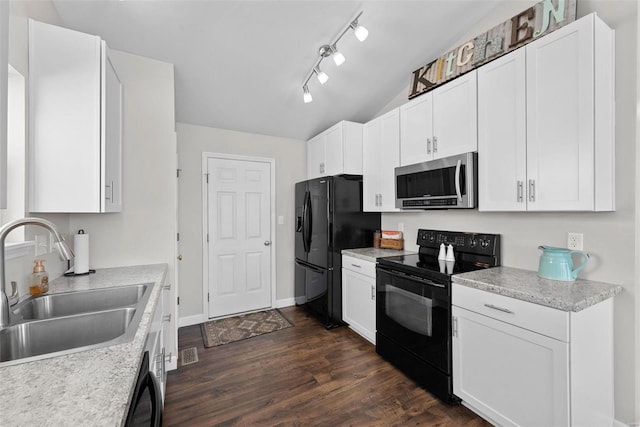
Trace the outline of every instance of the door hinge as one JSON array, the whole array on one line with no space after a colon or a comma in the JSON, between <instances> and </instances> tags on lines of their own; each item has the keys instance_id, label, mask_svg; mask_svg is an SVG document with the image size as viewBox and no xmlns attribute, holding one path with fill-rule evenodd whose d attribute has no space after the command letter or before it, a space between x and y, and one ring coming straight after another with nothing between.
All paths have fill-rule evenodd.
<instances>
[{"instance_id":1,"label":"door hinge","mask_svg":"<svg viewBox=\"0 0 640 427\"><path fill-rule=\"evenodd\" d=\"M209 181L209 173L205 173L207 174L204 174L206 178L206 182L208 185Z\"/></svg>"},{"instance_id":2,"label":"door hinge","mask_svg":"<svg viewBox=\"0 0 640 427\"><path fill-rule=\"evenodd\" d=\"M177 172L176 177L178 178L180 177L180 173L182 169L177 169Z\"/></svg>"},{"instance_id":3,"label":"door hinge","mask_svg":"<svg viewBox=\"0 0 640 427\"><path fill-rule=\"evenodd\" d=\"M177 241L181 240L180 239L179 233L177 233Z\"/></svg>"},{"instance_id":4,"label":"door hinge","mask_svg":"<svg viewBox=\"0 0 640 427\"><path fill-rule=\"evenodd\" d=\"M207 240L206 240L208 244L209 242L209 235L207 232Z\"/></svg>"},{"instance_id":5,"label":"door hinge","mask_svg":"<svg viewBox=\"0 0 640 427\"><path fill-rule=\"evenodd\" d=\"M178 295L177 300L177 305L180 305L180 298Z\"/></svg>"},{"instance_id":6,"label":"door hinge","mask_svg":"<svg viewBox=\"0 0 640 427\"><path fill-rule=\"evenodd\" d=\"M207 297L207 301L210 302L210 295L208 292Z\"/></svg>"}]
</instances>

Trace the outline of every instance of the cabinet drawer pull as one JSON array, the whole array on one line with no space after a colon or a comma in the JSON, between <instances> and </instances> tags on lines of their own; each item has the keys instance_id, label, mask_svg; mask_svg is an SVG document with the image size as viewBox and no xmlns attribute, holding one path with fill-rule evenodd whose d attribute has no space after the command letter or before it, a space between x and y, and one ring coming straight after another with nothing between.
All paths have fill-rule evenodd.
<instances>
[{"instance_id":1,"label":"cabinet drawer pull","mask_svg":"<svg viewBox=\"0 0 640 427\"><path fill-rule=\"evenodd\" d=\"M167 285L165 285L161 288L164 290L168 290L167 291L171 289L171 284Z\"/></svg>"},{"instance_id":2,"label":"cabinet drawer pull","mask_svg":"<svg viewBox=\"0 0 640 427\"><path fill-rule=\"evenodd\" d=\"M500 307L490 304L484 304L485 307L500 311L506 313L510 314L514 314L516 313L508 309Z\"/></svg>"},{"instance_id":3,"label":"cabinet drawer pull","mask_svg":"<svg viewBox=\"0 0 640 427\"><path fill-rule=\"evenodd\" d=\"M354 267L358 268L362 268L362 266L355 264L352 263L351 265Z\"/></svg>"},{"instance_id":4,"label":"cabinet drawer pull","mask_svg":"<svg viewBox=\"0 0 640 427\"><path fill-rule=\"evenodd\" d=\"M171 314L167 314L169 315L164 315L163 317L163 321L166 322L170 322L171 320Z\"/></svg>"}]
</instances>

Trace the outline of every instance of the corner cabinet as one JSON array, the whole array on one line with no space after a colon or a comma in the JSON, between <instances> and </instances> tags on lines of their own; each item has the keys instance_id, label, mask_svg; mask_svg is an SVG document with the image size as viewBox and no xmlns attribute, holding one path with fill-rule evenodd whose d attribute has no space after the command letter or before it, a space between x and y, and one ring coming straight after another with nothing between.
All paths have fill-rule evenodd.
<instances>
[{"instance_id":1,"label":"corner cabinet","mask_svg":"<svg viewBox=\"0 0 640 427\"><path fill-rule=\"evenodd\" d=\"M494 424L505 426L558 426L613 425L613 299L609 299L578 312L567 312L453 283L452 291L453 337L452 341L453 381L454 394L463 400L463 404Z\"/></svg>"},{"instance_id":2,"label":"corner cabinet","mask_svg":"<svg viewBox=\"0 0 640 427\"><path fill-rule=\"evenodd\" d=\"M75 213L120 212L122 205L122 84L111 61L107 44L98 37L35 21L29 20L29 212Z\"/></svg>"},{"instance_id":3,"label":"corner cabinet","mask_svg":"<svg viewBox=\"0 0 640 427\"><path fill-rule=\"evenodd\" d=\"M342 276L343 320L357 333L375 345L376 321L376 276L375 263L346 255L342 255Z\"/></svg>"},{"instance_id":4,"label":"corner cabinet","mask_svg":"<svg viewBox=\"0 0 640 427\"><path fill-rule=\"evenodd\" d=\"M365 124L363 130L363 210L367 212L380 212L399 211L395 206L395 168L399 166L400 120L399 108L397 108Z\"/></svg>"},{"instance_id":5,"label":"corner cabinet","mask_svg":"<svg viewBox=\"0 0 640 427\"><path fill-rule=\"evenodd\" d=\"M477 151L477 88L476 71L474 70L449 82L401 106L400 111L401 132L400 137L400 166L408 165L469 152Z\"/></svg>"},{"instance_id":6,"label":"corner cabinet","mask_svg":"<svg viewBox=\"0 0 640 427\"><path fill-rule=\"evenodd\" d=\"M307 170L308 180L324 176L330 176L343 174L362 175L362 124L346 121L341 121L307 142Z\"/></svg>"},{"instance_id":7,"label":"corner cabinet","mask_svg":"<svg viewBox=\"0 0 640 427\"><path fill-rule=\"evenodd\" d=\"M594 14L590 14L478 69L478 107L479 211L615 211L614 33Z\"/></svg>"}]
</instances>

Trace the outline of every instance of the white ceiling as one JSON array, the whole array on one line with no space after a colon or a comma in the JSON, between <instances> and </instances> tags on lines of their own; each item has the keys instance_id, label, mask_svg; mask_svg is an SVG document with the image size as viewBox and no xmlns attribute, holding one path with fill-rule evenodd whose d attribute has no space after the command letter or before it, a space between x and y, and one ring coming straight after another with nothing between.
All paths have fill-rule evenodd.
<instances>
[{"instance_id":1,"label":"white ceiling","mask_svg":"<svg viewBox=\"0 0 640 427\"><path fill-rule=\"evenodd\" d=\"M463 1L414 0L410 1L329 1L279 0L273 1L165 0L161 1L103 0L52 0L65 27L101 36L111 48L175 64L176 120L185 123L277 136L307 139L343 119L359 122L368 121L409 85L411 72L450 49L474 22L491 11L498 2L485 0ZM313 103L303 104L301 85L318 57L318 47L334 40L360 10L364 12L359 22L369 30L369 38L361 44L350 30L337 46L347 61L338 69L330 58L323 61L322 68L331 77L323 87L314 77L309 85L313 98Z\"/></svg>"}]
</instances>

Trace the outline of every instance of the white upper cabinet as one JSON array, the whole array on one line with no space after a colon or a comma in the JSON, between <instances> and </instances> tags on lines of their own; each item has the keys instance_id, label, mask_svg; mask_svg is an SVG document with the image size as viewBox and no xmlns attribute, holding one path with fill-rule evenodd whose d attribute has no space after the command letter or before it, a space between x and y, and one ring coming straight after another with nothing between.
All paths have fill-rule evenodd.
<instances>
[{"instance_id":1,"label":"white upper cabinet","mask_svg":"<svg viewBox=\"0 0 640 427\"><path fill-rule=\"evenodd\" d=\"M109 212L121 210L122 100L122 85L109 59L106 45L99 37L31 20L29 24L29 212Z\"/></svg>"},{"instance_id":2,"label":"white upper cabinet","mask_svg":"<svg viewBox=\"0 0 640 427\"><path fill-rule=\"evenodd\" d=\"M610 211L615 209L615 193L613 32L593 13L478 69L479 141L478 145L479 177L479 210L491 211Z\"/></svg>"},{"instance_id":3,"label":"white upper cabinet","mask_svg":"<svg viewBox=\"0 0 640 427\"><path fill-rule=\"evenodd\" d=\"M345 174L362 175L362 124L345 121L341 121L307 142L307 174L309 179L325 176L329 176Z\"/></svg>"},{"instance_id":4,"label":"white upper cabinet","mask_svg":"<svg viewBox=\"0 0 640 427\"><path fill-rule=\"evenodd\" d=\"M614 87L613 32L595 14L591 14L540 39L527 45L527 170L529 189L528 210L614 210Z\"/></svg>"},{"instance_id":5,"label":"white upper cabinet","mask_svg":"<svg viewBox=\"0 0 640 427\"><path fill-rule=\"evenodd\" d=\"M395 169L399 164L400 122L400 112L397 108L365 124L363 130L363 210L369 212L380 212L399 211L395 206Z\"/></svg>"},{"instance_id":6,"label":"white upper cabinet","mask_svg":"<svg viewBox=\"0 0 640 427\"><path fill-rule=\"evenodd\" d=\"M400 165L402 166L464 153L477 151L477 90L476 71L474 70L445 84L424 95L419 97L400 107L401 132L400 149Z\"/></svg>"},{"instance_id":7,"label":"white upper cabinet","mask_svg":"<svg viewBox=\"0 0 640 427\"><path fill-rule=\"evenodd\" d=\"M525 72L526 62L524 49L519 49L478 69L478 191L479 210L514 211L525 211L527 206L525 197L526 169L526 92Z\"/></svg>"}]
</instances>

